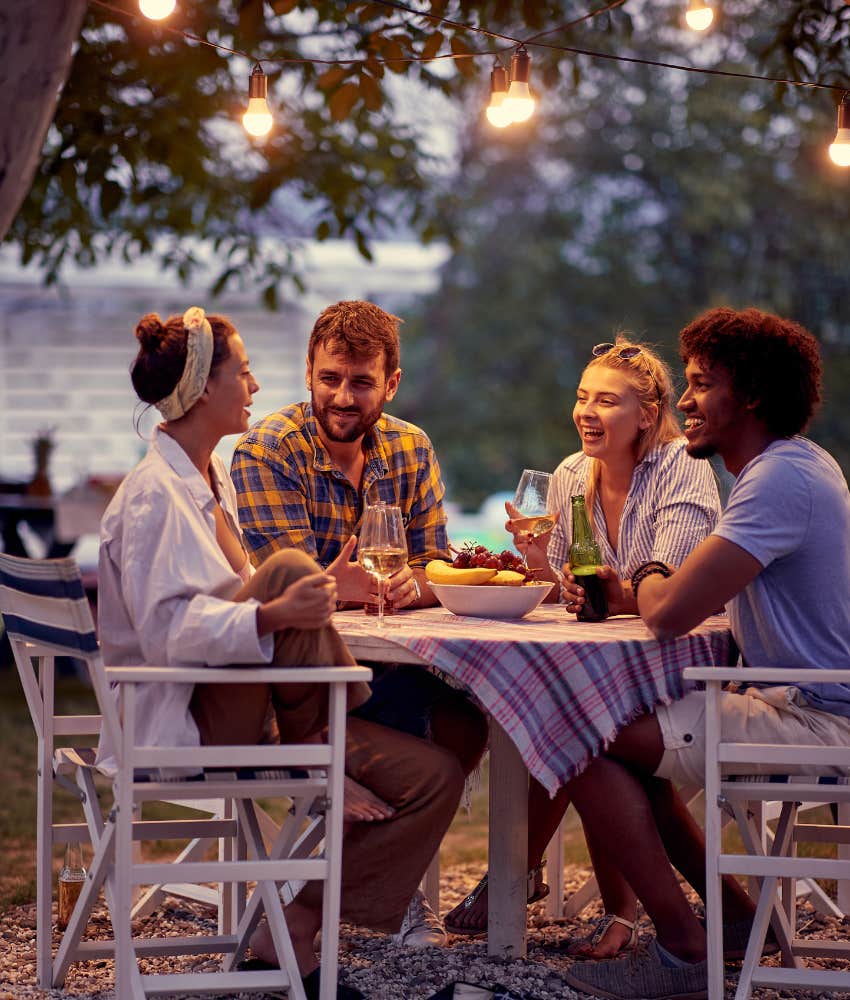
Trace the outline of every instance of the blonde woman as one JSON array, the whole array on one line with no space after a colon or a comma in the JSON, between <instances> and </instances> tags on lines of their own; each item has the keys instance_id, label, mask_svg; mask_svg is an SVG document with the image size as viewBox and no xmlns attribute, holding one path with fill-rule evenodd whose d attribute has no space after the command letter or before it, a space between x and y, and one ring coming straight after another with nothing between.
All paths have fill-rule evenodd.
<instances>
[{"instance_id":1,"label":"blonde woman","mask_svg":"<svg viewBox=\"0 0 850 1000\"><path fill-rule=\"evenodd\" d=\"M600 576L618 575L623 585L622 601L609 609L611 614L638 613L628 580L639 565L654 559L676 567L714 528L721 510L717 487L709 464L689 457L674 406L672 378L667 366L648 346L618 335L614 343L597 344L581 377L572 414L583 450L565 458L554 472L548 508L558 516L551 534L534 538L519 530L512 519L505 525L539 578L557 582L550 599L564 601L568 612L577 613L584 601L584 592L569 572L568 553L571 535L571 496L583 494L603 559ZM636 943L636 898L613 864L590 845L590 850L606 911L589 938L571 950L585 958L609 958ZM542 855L570 802L564 789L553 798L533 779L529 791L529 901L543 897L548 890L541 878ZM459 934L484 933L487 925L487 877L446 918L446 929ZM519 513L507 505L511 519Z\"/></svg>"}]
</instances>

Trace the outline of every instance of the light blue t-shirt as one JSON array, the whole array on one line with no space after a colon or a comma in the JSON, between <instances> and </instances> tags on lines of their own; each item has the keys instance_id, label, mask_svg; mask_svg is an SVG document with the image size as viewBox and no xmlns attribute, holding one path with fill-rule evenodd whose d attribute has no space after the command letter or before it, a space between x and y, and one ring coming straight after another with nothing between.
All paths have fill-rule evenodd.
<instances>
[{"instance_id":1,"label":"light blue t-shirt","mask_svg":"<svg viewBox=\"0 0 850 1000\"><path fill-rule=\"evenodd\" d=\"M806 438L796 437L774 442L742 469L714 534L740 546L760 562L764 569L746 588L727 603L732 631L747 665L787 667L792 685L794 667L850 669L850 490L839 466L828 453ZM799 685L811 706L850 718L850 687L834 684L813 686Z\"/></svg>"}]
</instances>

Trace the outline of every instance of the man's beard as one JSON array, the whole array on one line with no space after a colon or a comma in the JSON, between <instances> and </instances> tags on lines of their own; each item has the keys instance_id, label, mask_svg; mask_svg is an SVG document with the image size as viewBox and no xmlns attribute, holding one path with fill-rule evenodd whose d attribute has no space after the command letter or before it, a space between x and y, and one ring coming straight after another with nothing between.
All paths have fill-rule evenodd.
<instances>
[{"instance_id":1,"label":"man's beard","mask_svg":"<svg viewBox=\"0 0 850 1000\"><path fill-rule=\"evenodd\" d=\"M711 443L693 444L687 443L686 448L687 454L691 457L697 459L708 459L717 454L717 449L715 445Z\"/></svg>"},{"instance_id":2,"label":"man's beard","mask_svg":"<svg viewBox=\"0 0 850 1000\"><path fill-rule=\"evenodd\" d=\"M316 401L314 394L311 393L311 403L314 414L327 439L337 443L350 443L365 435L374 425L382 415L382 405L364 415L358 408L351 408L341 411L345 413L357 414L358 418L347 430L341 432L333 429L329 421L334 418L329 414L330 407L320 408Z\"/></svg>"}]
</instances>

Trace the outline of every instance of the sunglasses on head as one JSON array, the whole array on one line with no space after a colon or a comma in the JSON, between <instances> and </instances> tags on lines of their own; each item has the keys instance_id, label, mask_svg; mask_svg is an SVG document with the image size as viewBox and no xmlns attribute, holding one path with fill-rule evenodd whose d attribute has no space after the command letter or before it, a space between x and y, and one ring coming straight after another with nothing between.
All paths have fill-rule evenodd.
<instances>
[{"instance_id":1,"label":"sunglasses on head","mask_svg":"<svg viewBox=\"0 0 850 1000\"><path fill-rule=\"evenodd\" d=\"M640 355L644 363L646 370L650 377L656 389L659 404L662 402L662 393L659 385L645 356L643 354L641 347L632 345L620 347L613 343L599 343L593 347L591 352L593 357L601 357L610 352L627 361Z\"/></svg>"}]
</instances>

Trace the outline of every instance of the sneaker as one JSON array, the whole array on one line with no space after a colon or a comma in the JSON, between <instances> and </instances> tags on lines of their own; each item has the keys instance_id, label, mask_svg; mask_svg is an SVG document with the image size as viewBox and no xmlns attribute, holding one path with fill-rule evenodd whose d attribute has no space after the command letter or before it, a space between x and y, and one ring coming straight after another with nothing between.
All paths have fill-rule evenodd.
<instances>
[{"instance_id":1,"label":"sneaker","mask_svg":"<svg viewBox=\"0 0 850 1000\"><path fill-rule=\"evenodd\" d=\"M395 944L411 948L436 947L446 946L447 935L442 923L435 913L421 890L417 889L406 912L399 932L392 937Z\"/></svg>"},{"instance_id":2,"label":"sneaker","mask_svg":"<svg viewBox=\"0 0 850 1000\"><path fill-rule=\"evenodd\" d=\"M707 961L679 968L670 967L663 964L654 940L624 958L600 962L594 961L577 963L562 974L570 986L583 993L612 1000L707 1000Z\"/></svg>"}]
</instances>

